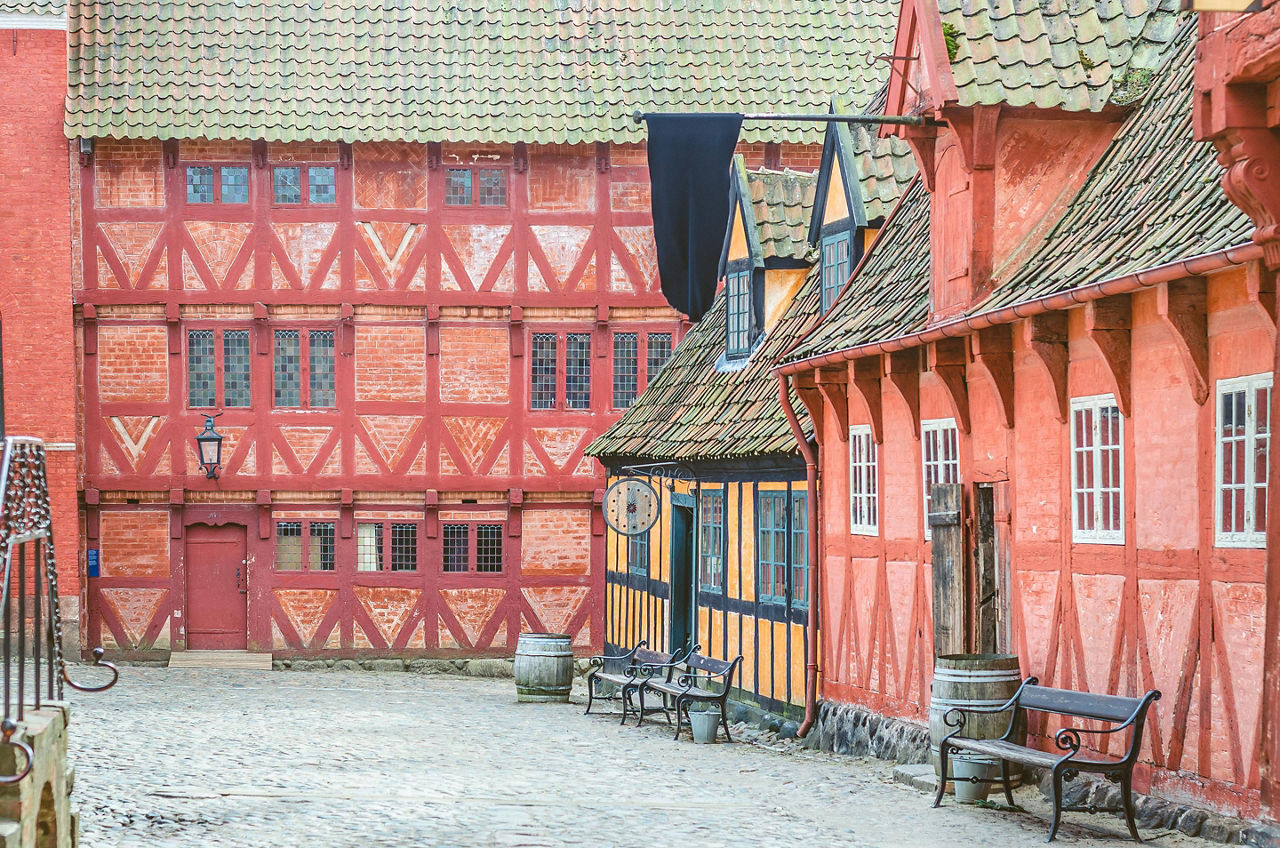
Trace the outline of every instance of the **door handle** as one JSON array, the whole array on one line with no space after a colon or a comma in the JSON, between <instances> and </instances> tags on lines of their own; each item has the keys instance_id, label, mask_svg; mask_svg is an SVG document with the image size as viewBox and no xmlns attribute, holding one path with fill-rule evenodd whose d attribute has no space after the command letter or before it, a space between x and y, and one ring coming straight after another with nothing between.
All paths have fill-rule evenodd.
<instances>
[{"instance_id":1,"label":"door handle","mask_svg":"<svg viewBox=\"0 0 1280 848\"><path fill-rule=\"evenodd\" d=\"M247 594L247 586L245 586L241 579L241 569L237 566L236 573L236 584L238 589L241 594Z\"/></svg>"}]
</instances>

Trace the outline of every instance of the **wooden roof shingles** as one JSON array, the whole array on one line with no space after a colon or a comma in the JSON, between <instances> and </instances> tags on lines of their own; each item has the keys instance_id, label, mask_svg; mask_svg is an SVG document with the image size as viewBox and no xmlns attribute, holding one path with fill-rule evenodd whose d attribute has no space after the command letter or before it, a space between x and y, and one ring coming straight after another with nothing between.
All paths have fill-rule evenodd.
<instances>
[{"instance_id":1,"label":"wooden roof shingles","mask_svg":"<svg viewBox=\"0 0 1280 848\"><path fill-rule=\"evenodd\" d=\"M867 98L886 83L889 67L873 58L891 50L897 15L894 0L834 4L820 0L688 0L674 5L666 0L530 0L516 4L500 0L280 0L264 4L235 0L80 0L71 4L68 25L69 86L65 132L72 137L253 139L281 142L311 140L569 144L643 141L646 131L630 119L632 111L821 111L838 90ZM743 141L809 143L820 140L821 124L755 124L744 126Z\"/></svg>"},{"instance_id":2,"label":"wooden roof shingles","mask_svg":"<svg viewBox=\"0 0 1280 848\"><path fill-rule=\"evenodd\" d=\"M777 357L798 340L821 308L820 267L809 271L801 288L743 368L716 370L725 348L727 314L724 292L719 293L710 310L678 345L670 360L629 410L588 448L587 453L602 459L623 458L633 461L711 461L763 456L790 456L799 452L778 397L778 381L769 373ZM806 237L816 181L815 175L764 170L747 174L759 229L774 233L764 243L772 242L775 250L787 243L794 252L788 258L802 259L811 253ZM813 429L801 404L793 406L808 436Z\"/></svg>"}]
</instances>

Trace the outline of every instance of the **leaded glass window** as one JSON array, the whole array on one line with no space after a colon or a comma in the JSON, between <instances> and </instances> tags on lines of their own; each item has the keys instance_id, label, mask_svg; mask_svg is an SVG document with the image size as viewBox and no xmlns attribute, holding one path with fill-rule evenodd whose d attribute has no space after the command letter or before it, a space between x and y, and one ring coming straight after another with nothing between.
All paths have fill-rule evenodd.
<instances>
[{"instance_id":1,"label":"leaded glass window","mask_svg":"<svg viewBox=\"0 0 1280 848\"><path fill-rule=\"evenodd\" d=\"M302 202L301 174L301 167L293 166L287 167L274 167L273 172L273 196L275 204L298 204Z\"/></svg>"},{"instance_id":2,"label":"leaded glass window","mask_svg":"<svg viewBox=\"0 0 1280 848\"><path fill-rule=\"evenodd\" d=\"M274 405L278 407L301 407L301 347L300 332L296 330L276 330L274 334L275 345L274 352Z\"/></svg>"},{"instance_id":3,"label":"leaded glass window","mask_svg":"<svg viewBox=\"0 0 1280 848\"><path fill-rule=\"evenodd\" d=\"M214 407L216 403L215 388L214 332L210 330L193 330L188 332L188 373L189 407Z\"/></svg>"},{"instance_id":4,"label":"leaded glass window","mask_svg":"<svg viewBox=\"0 0 1280 848\"><path fill-rule=\"evenodd\" d=\"M565 399L567 409L589 409L591 400L591 335L571 333L566 335L565 374Z\"/></svg>"},{"instance_id":5,"label":"leaded glass window","mask_svg":"<svg viewBox=\"0 0 1280 848\"><path fill-rule=\"evenodd\" d=\"M335 167L329 166L318 167L313 166L308 169L308 178L309 200L312 204L330 205L336 203Z\"/></svg>"},{"instance_id":6,"label":"leaded glass window","mask_svg":"<svg viewBox=\"0 0 1280 848\"><path fill-rule=\"evenodd\" d=\"M613 339L613 408L628 408L635 402L638 392L639 375L638 370L638 333L615 333Z\"/></svg>"},{"instance_id":7,"label":"leaded glass window","mask_svg":"<svg viewBox=\"0 0 1280 848\"><path fill-rule=\"evenodd\" d=\"M552 409L556 407L557 385L557 335L553 333L536 333L532 336L530 364L531 372L530 403L532 409Z\"/></svg>"},{"instance_id":8,"label":"leaded glass window","mask_svg":"<svg viewBox=\"0 0 1280 848\"><path fill-rule=\"evenodd\" d=\"M223 376L224 402L226 407L249 407L251 403L250 382L250 371L251 363L249 333L247 330L223 330Z\"/></svg>"},{"instance_id":9,"label":"leaded glass window","mask_svg":"<svg viewBox=\"0 0 1280 848\"><path fill-rule=\"evenodd\" d=\"M335 343L333 330L312 330L309 334L309 406L313 408L327 408L336 406Z\"/></svg>"}]
</instances>

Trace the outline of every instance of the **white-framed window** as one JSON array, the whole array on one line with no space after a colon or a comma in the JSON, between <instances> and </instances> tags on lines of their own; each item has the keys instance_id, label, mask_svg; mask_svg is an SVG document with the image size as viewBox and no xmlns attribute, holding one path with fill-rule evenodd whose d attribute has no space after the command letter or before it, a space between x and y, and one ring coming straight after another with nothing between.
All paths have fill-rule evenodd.
<instances>
[{"instance_id":1,"label":"white-framed window","mask_svg":"<svg viewBox=\"0 0 1280 848\"><path fill-rule=\"evenodd\" d=\"M923 482L923 531L925 540L931 540L931 530L928 519L931 507L931 488L937 484L954 484L960 482L960 474L957 427L954 419L925 420L921 424L921 439Z\"/></svg>"},{"instance_id":2,"label":"white-framed window","mask_svg":"<svg viewBox=\"0 0 1280 848\"><path fill-rule=\"evenodd\" d=\"M1124 544L1124 495L1123 418L1113 396L1109 394L1071 399L1073 542L1111 544Z\"/></svg>"},{"instance_id":3,"label":"white-framed window","mask_svg":"<svg viewBox=\"0 0 1280 848\"><path fill-rule=\"evenodd\" d=\"M1272 384L1272 374L1261 374L1219 381L1217 387L1216 464L1217 469L1216 544L1222 547L1266 547L1267 475L1269 456L1269 412Z\"/></svg>"},{"instance_id":4,"label":"white-framed window","mask_svg":"<svg viewBox=\"0 0 1280 848\"><path fill-rule=\"evenodd\" d=\"M851 425L849 429L849 480L850 502L850 534L878 536L878 478L877 447L869 425Z\"/></svg>"}]
</instances>

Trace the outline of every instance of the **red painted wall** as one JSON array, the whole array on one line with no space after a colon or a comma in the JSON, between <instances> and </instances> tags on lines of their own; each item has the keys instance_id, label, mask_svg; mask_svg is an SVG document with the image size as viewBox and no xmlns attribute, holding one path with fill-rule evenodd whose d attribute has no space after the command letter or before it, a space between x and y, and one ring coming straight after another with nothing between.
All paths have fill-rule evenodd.
<instances>
[{"instance_id":1,"label":"red painted wall","mask_svg":"<svg viewBox=\"0 0 1280 848\"><path fill-rule=\"evenodd\" d=\"M1264 622L1265 551L1214 545L1216 381L1270 372L1275 326L1247 291L1243 268L1212 277L1208 285L1209 399L1197 405L1170 329L1158 318L1154 289L1132 296L1132 414L1124 421L1126 538L1125 545L1072 543L1070 427L1058 420L1058 406L1046 370L1023 341L1022 326L1015 324L1015 428L1004 428L991 382L971 363L966 381L973 429L959 438L963 482L1009 480L1012 504L1011 579L1008 592L1012 637L1008 649L1022 659L1022 672L1054 685L1134 695L1155 687L1164 693L1153 712L1144 752L1146 785L1158 794L1246 815L1258 813L1258 738ZM884 380L884 442L880 447L881 535L857 536L849 534L847 444L834 436L839 425L828 407L821 452L823 503L823 696L922 723L927 717L933 650L930 547L922 538L921 448L916 425L898 392ZM1096 348L1084 333L1082 310L1070 312L1068 397L1111 393L1114 383ZM921 375L920 418L954 417L951 400L936 376ZM849 422L867 423L867 410L855 392L849 401Z\"/></svg>"},{"instance_id":2,"label":"red painted wall","mask_svg":"<svg viewBox=\"0 0 1280 848\"><path fill-rule=\"evenodd\" d=\"M68 643L75 644L79 594L77 561L76 406L71 288L71 218L67 141L61 132L66 85L66 35L62 30L0 31L0 79L23 82L0 86L0 319L3 323L5 426L8 435L32 435L44 439L49 448L47 456L55 541L59 558L59 580Z\"/></svg>"}]
</instances>

